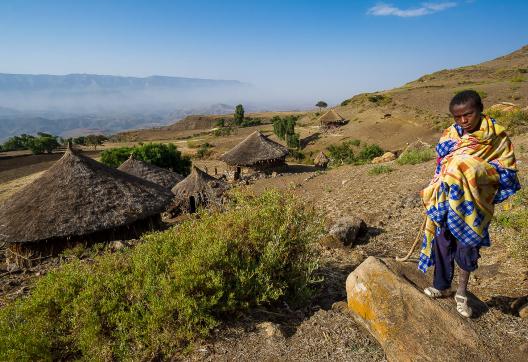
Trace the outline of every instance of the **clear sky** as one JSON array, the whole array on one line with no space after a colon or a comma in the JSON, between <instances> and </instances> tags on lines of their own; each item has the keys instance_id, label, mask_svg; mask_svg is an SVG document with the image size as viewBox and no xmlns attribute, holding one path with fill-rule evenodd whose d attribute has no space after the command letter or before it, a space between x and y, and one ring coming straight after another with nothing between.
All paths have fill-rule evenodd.
<instances>
[{"instance_id":1,"label":"clear sky","mask_svg":"<svg viewBox=\"0 0 528 362\"><path fill-rule=\"evenodd\" d=\"M300 100L321 99L336 103L359 92L391 88L433 71L481 62L511 52L528 43L528 26L526 20L528 1L461 0L457 1L356 1L244 0L105 1L0 0L0 72L51 74L86 73L136 76L165 75L221 79L234 79L249 83L277 97L296 97Z\"/></svg>"}]
</instances>

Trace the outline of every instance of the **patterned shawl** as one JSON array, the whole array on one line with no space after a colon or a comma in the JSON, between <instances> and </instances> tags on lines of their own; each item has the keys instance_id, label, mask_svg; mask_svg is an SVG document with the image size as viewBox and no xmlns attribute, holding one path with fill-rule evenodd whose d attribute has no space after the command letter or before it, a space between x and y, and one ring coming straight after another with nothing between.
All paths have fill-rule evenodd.
<instances>
[{"instance_id":1,"label":"patterned shawl","mask_svg":"<svg viewBox=\"0 0 528 362\"><path fill-rule=\"evenodd\" d=\"M436 148L438 154L436 171L430 184L420 193L428 217L426 223L425 231L418 268L424 272L434 263L432 254L435 236L439 233L441 228L448 228L458 241L469 246L490 246L488 229L494 210L494 204L503 201L520 189L512 144L503 127L497 124L493 118L483 115L480 128L476 131L464 134L463 129L455 124L444 131Z\"/></svg>"}]
</instances>

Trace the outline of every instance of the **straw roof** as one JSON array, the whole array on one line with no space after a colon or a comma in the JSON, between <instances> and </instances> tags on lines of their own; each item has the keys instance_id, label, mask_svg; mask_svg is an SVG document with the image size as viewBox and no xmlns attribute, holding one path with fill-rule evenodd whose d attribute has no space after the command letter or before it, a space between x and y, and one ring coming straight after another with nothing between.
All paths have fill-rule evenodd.
<instances>
[{"instance_id":1,"label":"straw roof","mask_svg":"<svg viewBox=\"0 0 528 362\"><path fill-rule=\"evenodd\" d=\"M330 109L330 110L320 117L318 121L322 124L335 123L342 123L346 120L333 109Z\"/></svg>"},{"instance_id":2,"label":"straw roof","mask_svg":"<svg viewBox=\"0 0 528 362\"><path fill-rule=\"evenodd\" d=\"M316 157L314 160L314 165L320 167L326 167L330 161L330 159L321 151Z\"/></svg>"},{"instance_id":3,"label":"straw roof","mask_svg":"<svg viewBox=\"0 0 528 362\"><path fill-rule=\"evenodd\" d=\"M192 195L195 200L195 206L206 205L212 202L219 202L222 195L229 187L226 183L211 176L194 166L192 166L192 171L184 180L175 185L172 189L172 193L175 195L172 210L189 210L189 200Z\"/></svg>"},{"instance_id":4,"label":"straw roof","mask_svg":"<svg viewBox=\"0 0 528 362\"><path fill-rule=\"evenodd\" d=\"M0 207L0 241L19 243L87 235L99 231L111 230L115 228L125 226L161 213L170 202L173 195L158 185L142 179L108 167L68 148L62 158L58 161L40 177L9 198Z\"/></svg>"},{"instance_id":5,"label":"straw roof","mask_svg":"<svg viewBox=\"0 0 528 362\"><path fill-rule=\"evenodd\" d=\"M284 159L288 153L288 149L284 146L270 139L257 130L232 149L221 156L220 158L229 165L236 166L253 166L259 163L269 161L280 159Z\"/></svg>"},{"instance_id":6,"label":"straw roof","mask_svg":"<svg viewBox=\"0 0 528 362\"><path fill-rule=\"evenodd\" d=\"M183 176L175 172L162 168L134 158L132 153L129 158L117 168L119 170L157 184L167 189L171 189L173 187L179 182L183 180Z\"/></svg>"}]
</instances>

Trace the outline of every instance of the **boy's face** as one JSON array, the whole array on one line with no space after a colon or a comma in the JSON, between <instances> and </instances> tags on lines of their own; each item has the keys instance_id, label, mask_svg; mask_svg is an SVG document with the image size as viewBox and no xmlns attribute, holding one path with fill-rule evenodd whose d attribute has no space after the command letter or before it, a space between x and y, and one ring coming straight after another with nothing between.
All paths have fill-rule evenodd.
<instances>
[{"instance_id":1,"label":"boy's face","mask_svg":"<svg viewBox=\"0 0 528 362\"><path fill-rule=\"evenodd\" d=\"M461 104L455 105L450 110L453 116L456 123L462 127L465 131L469 133L474 131L478 129L480 125L481 117L481 112L479 108L472 101Z\"/></svg>"}]
</instances>

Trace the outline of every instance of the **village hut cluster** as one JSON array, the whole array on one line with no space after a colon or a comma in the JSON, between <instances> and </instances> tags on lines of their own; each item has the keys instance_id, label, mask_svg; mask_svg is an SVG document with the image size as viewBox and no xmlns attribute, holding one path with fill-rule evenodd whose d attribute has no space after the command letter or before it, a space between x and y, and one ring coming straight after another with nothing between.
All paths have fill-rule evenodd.
<instances>
[{"instance_id":1,"label":"village hut cluster","mask_svg":"<svg viewBox=\"0 0 528 362\"><path fill-rule=\"evenodd\" d=\"M180 212L194 212L197 207L220 202L223 193L228 189L227 184L210 176L195 168L187 178L169 170L163 169L131 157L117 169L110 168L86 156L69 146L62 158L36 180L11 196L0 206L0 242L7 242L6 257L8 263L20 266L29 266L47 257L56 255L66 248L81 244L86 246L93 243L136 238L146 231L158 228L162 225L161 214L168 210Z\"/></svg>"},{"instance_id":2,"label":"village hut cluster","mask_svg":"<svg viewBox=\"0 0 528 362\"><path fill-rule=\"evenodd\" d=\"M145 180L108 167L77 152L69 147L62 158L58 161L40 177L5 201L0 210L0 241L8 243L6 256L9 264L28 265L34 260L56 254L65 248L78 244L137 237L140 233L158 226L161 221L160 215L172 200L172 193L158 185Z\"/></svg>"},{"instance_id":3,"label":"village hut cluster","mask_svg":"<svg viewBox=\"0 0 528 362\"><path fill-rule=\"evenodd\" d=\"M56 255L66 248L81 244L87 246L93 243L136 238L146 231L156 229L163 225L162 215L168 215L172 218L183 213L195 213L199 207L220 206L225 202L225 193L229 188L225 176L216 178L193 166L190 174L185 178L177 173L148 163L131 156L117 169L111 168L84 155L70 146L61 159L36 180L11 196L0 206L0 242L7 242L6 258L9 264L28 267L42 259ZM243 169L259 173L267 173L284 164L289 151L286 147L271 140L257 130L221 157L233 171L234 178L240 177Z\"/></svg>"}]
</instances>

